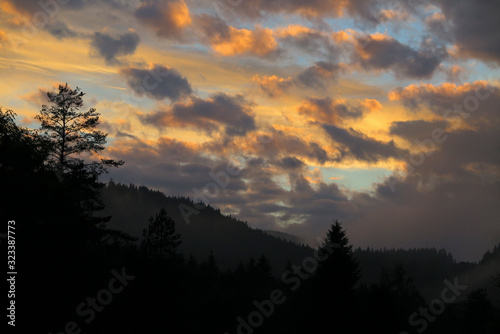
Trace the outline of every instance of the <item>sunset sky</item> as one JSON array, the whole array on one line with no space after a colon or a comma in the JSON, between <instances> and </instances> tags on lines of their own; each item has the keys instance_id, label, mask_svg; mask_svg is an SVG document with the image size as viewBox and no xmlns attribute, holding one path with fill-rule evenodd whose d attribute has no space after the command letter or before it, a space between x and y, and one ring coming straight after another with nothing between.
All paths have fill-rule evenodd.
<instances>
[{"instance_id":1,"label":"sunset sky","mask_svg":"<svg viewBox=\"0 0 500 334\"><path fill-rule=\"evenodd\" d=\"M0 0L0 107L16 111L18 123L36 129L40 127L33 118L47 101L45 94L64 82L85 92L85 108L95 107L101 114L101 129L108 133L108 146L103 155L125 161L125 165L105 176L105 180L143 185L174 195L197 197L255 227L294 233L313 245L335 218L342 220L355 247L440 247L452 252L460 260L475 260L500 241L500 7L499 0L401 0L146 0Z\"/></svg>"}]
</instances>

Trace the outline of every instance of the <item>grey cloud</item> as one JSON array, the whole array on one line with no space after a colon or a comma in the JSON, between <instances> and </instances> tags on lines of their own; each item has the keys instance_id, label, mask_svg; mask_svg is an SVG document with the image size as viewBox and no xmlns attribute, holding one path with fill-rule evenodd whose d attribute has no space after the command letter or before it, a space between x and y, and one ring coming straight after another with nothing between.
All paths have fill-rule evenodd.
<instances>
[{"instance_id":1,"label":"grey cloud","mask_svg":"<svg viewBox=\"0 0 500 334\"><path fill-rule=\"evenodd\" d=\"M361 105L356 106L342 102L335 101L328 97L324 98L310 98L306 100L306 103L299 107L299 113L310 117L315 121L330 124L338 124L343 123L344 120L349 120L361 118L368 110L367 108Z\"/></svg>"},{"instance_id":2,"label":"grey cloud","mask_svg":"<svg viewBox=\"0 0 500 334\"><path fill-rule=\"evenodd\" d=\"M75 10L83 8L87 4L88 0L78 0L64 1L62 5L56 2L46 1L19 0L7 0L7 2L11 3L18 11L29 14L34 14L38 12L45 13L49 15L53 15L62 9L66 9Z\"/></svg>"},{"instance_id":3,"label":"grey cloud","mask_svg":"<svg viewBox=\"0 0 500 334\"><path fill-rule=\"evenodd\" d=\"M244 144L246 151L242 152L240 141L235 141L230 138L223 138L209 142L204 145L204 149L215 154L231 154L238 155L243 154L254 157L256 156L261 159L254 162L268 161L273 164L279 166L283 166L282 158L290 158L285 164L293 165L294 160L297 164L299 161L310 160L322 165L329 159L328 152L319 144L315 142L309 142L294 134L272 128L264 132L257 132L251 136L244 138Z\"/></svg>"},{"instance_id":4,"label":"grey cloud","mask_svg":"<svg viewBox=\"0 0 500 334\"><path fill-rule=\"evenodd\" d=\"M261 156L271 159L277 155L285 153L314 160L320 164L324 164L329 159L328 154L322 146L314 142L307 142L301 138L280 130L272 129L268 143L261 145L257 153Z\"/></svg>"},{"instance_id":5,"label":"grey cloud","mask_svg":"<svg viewBox=\"0 0 500 334\"><path fill-rule=\"evenodd\" d=\"M474 179L495 179L499 180L500 172L500 151L498 148L500 144L500 133L496 127L490 127L485 124L477 130L465 130L454 132L448 132L445 142L438 146L440 154L433 154L427 158L425 162L422 166L418 166L417 171L425 178L434 175L439 175L444 177L447 175L455 175L460 179L464 181ZM498 117L493 122L498 124L500 117Z\"/></svg>"},{"instance_id":6,"label":"grey cloud","mask_svg":"<svg viewBox=\"0 0 500 334\"><path fill-rule=\"evenodd\" d=\"M320 58L326 59L330 62L335 62L337 59L341 50L337 45L330 37L329 35L317 30L313 30L296 35L283 37L279 40L291 54L294 52L293 48L301 52L305 52L310 55Z\"/></svg>"},{"instance_id":7,"label":"grey cloud","mask_svg":"<svg viewBox=\"0 0 500 334\"><path fill-rule=\"evenodd\" d=\"M180 74L177 70L158 64L154 64L151 69L132 68L122 68L120 72L126 80L129 87L136 93L141 96L145 95L156 100L162 100L167 98L173 101L176 101L192 94L192 89L190 84L187 79Z\"/></svg>"},{"instance_id":8,"label":"grey cloud","mask_svg":"<svg viewBox=\"0 0 500 334\"><path fill-rule=\"evenodd\" d=\"M341 160L346 157L353 157L358 160L370 162L376 162L382 159L393 158L399 158L402 152L392 141L386 143L378 141L352 129L346 129L331 125L324 124L323 128L329 136L335 143L340 145L341 156L337 158Z\"/></svg>"},{"instance_id":9,"label":"grey cloud","mask_svg":"<svg viewBox=\"0 0 500 334\"><path fill-rule=\"evenodd\" d=\"M115 37L109 34L99 32L95 32L91 38L91 44L98 54L100 56L109 64L118 64L120 63L117 57L129 55L133 54L139 45L140 39L139 35L134 32L128 32Z\"/></svg>"},{"instance_id":10,"label":"grey cloud","mask_svg":"<svg viewBox=\"0 0 500 334\"><path fill-rule=\"evenodd\" d=\"M390 128L390 134L399 136L407 140L412 142L416 140L420 141L432 137L432 133L435 129L439 129L446 130L448 126L448 122L444 120L429 121L419 120L413 121L405 121L393 122Z\"/></svg>"},{"instance_id":11,"label":"grey cloud","mask_svg":"<svg viewBox=\"0 0 500 334\"><path fill-rule=\"evenodd\" d=\"M249 102L241 95L230 96L223 93L212 94L207 100L192 96L190 103L177 103L167 110L157 112L140 117L141 121L146 124L161 126L175 125L183 127L194 126L207 132L212 133L223 127L226 135L231 136L243 136L248 132L256 129L255 121L250 108L254 105Z\"/></svg>"},{"instance_id":12,"label":"grey cloud","mask_svg":"<svg viewBox=\"0 0 500 334\"><path fill-rule=\"evenodd\" d=\"M495 120L498 123L497 113L495 108L500 102L500 87L484 82L478 81L459 86L455 85L442 85L438 86L428 85L414 85L409 88L397 88L391 93L401 101L411 110L417 110L424 106L428 108L435 114L443 117L448 120L461 119L469 124L473 124L485 122L490 123Z\"/></svg>"},{"instance_id":13,"label":"grey cloud","mask_svg":"<svg viewBox=\"0 0 500 334\"><path fill-rule=\"evenodd\" d=\"M360 64L364 69L371 70L393 70L397 77L408 78L429 78L447 56L447 52L443 48L437 47L424 47L420 50L415 50L408 46L401 43L392 37L388 37L384 39L376 39L372 36L366 35L358 38L359 43L365 47L356 51L359 53L354 62Z\"/></svg>"},{"instance_id":14,"label":"grey cloud","mask_svg":"<svg viewBox=\"0 0 500 334\"><path fill-rule=\"evenodd\" d=\"M76 37L79 35L78 33L67 26L67 24L61 21L55 21L57 22L50 23L45 26L45 28L50 34L59 39L69 38Z\"/></svg>"},{"instance_id":15,"label":"grey cloud","mask_svg":"<svg viewBox=\"0 0 500 334\"><path fill-rule=\"evenodd\" d=\"M218 11L224 18L234 21L244 19L253 21L267 17L273 14L296 14L315 22L322 23L323 18L334 18L344 16L348 16L357 21L375 26L385 19L380 14L380 10L386 10L390 9L397 10L414 15L418 15L423 11L423 7L431 2L427 0L314 0L310 1L296 0L290 0L286 1L278 0L247 0L235 3L225 0L218 0L214 3L219 6Z\"/></svg>"},{"instance_id":16,"label":"grey cloud","mask_svg":"<svg viewBox=\"0 0 500 334\"><path fill-rule=\"evenodd\" d=\"M234 6L234 10L239 17L244 17L253 19L263 17L267 14L272 13L286 13L290 14L295 13L312 19L319 17L336 17L341 16L344 10L351 15L369 20L376 20L376 14L377 10L375 9L380 1L360 0L340 1L342 0L313 0L309 1L295 0L286 1L276 0L248 0L242 2L238 6Z\"/></svg>"},{"instance_id":17,"label":"grey cloud","mask_svg":"<svg viewBox=\"0 0 500 334\"><path fill-rule=\"evenodd\" d=\"M230 32L229 25L225 21L218 17L216 17L206 14L201 14L203 15L196 16L195 19L198 27L202 33L210 39L219 39L226 40L230 38Z\"/></svg>"},{"instance_id":18,"label":"grey cloud","mask_svg":"<svg viewBox=\"0 0 500 334\"><path fill-rule=\"evenodd\" d=\"M500 2L496 0L483 0L479 2L475 1L461 0L442 0L437 3L441 8L446 18L449 23L448 28L450 30L455 41L463 52L470 57L479 59L488 62L494 62L500 66L500 35L497 33L500 28L499 12L500 14Z\"/></svg>"},{"instance_id":19,"label":"grey cloud","mask_svg":"<svg viewBox=\"0 0 500 334\"><path fill-rule=\"evenodd\" d=\"M300 169L306 166L304 162L300 160L295 157L283 157L278 163L278 165L286 170L295 170Z\"/></svg>"},{"instance_id":20,"label":"grey cloud","mask_svg":"<svg viewBox=\"0 0 500 334\"><path fill-rule=\"evenodd\" d=\"M307 87L318 88L324 89L325 81L331 79L335 79L338 75L344 71L344 67L338 64L330 62L323 61L319 61L302 72L297 75L296 79L298 83L302 85Z\"/></svg>"},{"instance_id":21,"label":"grey cloud","mask_svg":"<svg viewBox=\"0 0 500 334\"><path fill-rule=\"evenodd\" d=\"M308 88L316 90L325 90L328 83L336 80L338 76L346 71L345 65L323 61L319 61L292 77L285 79L278 80L280 79L271 80L270 77L257 79L260 89L270 97L276 98L285 93L293 87Z\"/></svg>"},{"instance_id":22,"label":"grey cloud","mask_svg":"<svg viewBox=\"0 0 500 334\"><path fill-rule=\"evenodd\" d=\"M106 5L115 8L120 8L129 7L131 0L76 0L54 1L43 0L39 1L29 0L5 0L10 3L20 12L28 14L34 14L38 12L47 13L50 17L64 10L80 10L90 6L101 6Z\"/></svg>"}]
</instances>

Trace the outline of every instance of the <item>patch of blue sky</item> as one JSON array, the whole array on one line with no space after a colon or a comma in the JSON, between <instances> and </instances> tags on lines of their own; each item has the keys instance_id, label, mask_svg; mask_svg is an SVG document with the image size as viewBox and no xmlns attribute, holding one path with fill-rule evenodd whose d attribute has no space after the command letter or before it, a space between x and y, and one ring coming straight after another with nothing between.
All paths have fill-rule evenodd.
<instances>
[{"instance_id":1,"label":"patch of blue sky","mask_svg":"<svg viewBox=\"0 0 500 334\"><path fill-rule=\"evenodd\" d=\"M338 184L340 188L344 188L348 190L352 190L360 192L369 192L373 190L374 183L382 182L385 178L390 176L393 172L392 170L381 168L351 168L345 169L330 167L319 167L322 174L324 183L334 183ZM318 167L308 167L312 171Z\"/></svg>"},{"instance_id":2,"label":"patch of blue sky","mask_svg":"<svg viewBox=\"0 0 500 334\"><path fill-rule=\"evenodd\" d=\"M471 71L475 74L471 77L472 81L479 80L483 80L488 81L492 83L496 82L498 83L500 76L500 68L498 67L489 66L488 64L478 61L472 61L467 62L472 67Z\"/></svg>"},{"instance_id":3,"label":"patch of blue sky","mask_svg":"<svg viewBox=\"0 0 500 334\"><path fill-rule=\"evenodd\" d=\"M291 190L291 186L290 181L288 175L287 175L281 174L283 175L274 175L272 178L272 180L282 188L287 191L289 191Z\"/></svg>"}]
</instances>

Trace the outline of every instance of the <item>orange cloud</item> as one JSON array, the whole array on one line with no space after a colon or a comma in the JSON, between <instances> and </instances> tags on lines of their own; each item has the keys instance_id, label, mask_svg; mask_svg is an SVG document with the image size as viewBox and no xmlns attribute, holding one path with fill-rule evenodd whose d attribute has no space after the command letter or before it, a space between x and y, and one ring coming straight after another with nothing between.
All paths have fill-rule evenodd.
<instances>
[{"instance_id":1,"label":"orange cloud","mask_svg":"<svg viewBox=\"0 0 500 334\"><path fill-rule=\"evenodd\" d=\"M389 100L394 101L412 99L430 93L436 95L448 97L456 97L468 92L486 88L488 87L488 82L483 80L484 81L476 81L472 83L466 83L462 85L458 85L451 83L442 83L439 87L429 83L425 84L424 83L418 84L412 84L403 89L398 89L389 93L388 96Z\"/></svg>"},{"instance_id":2,"label":"orange cloud","mask_svg":"<svg viewBox=\"0 0 500 334\"><path fill-rule=\"evenodd\" d=\"M29 12L27 11L22 11L17 8L11 3L8 1L0 1L0 10L8 14L8 22L13 24L19 26L25 23L26 23L26 19L25 15L29 14Z\"/></svg>"},{"instance_id":3,"label":"orange cloud","mask_svg":"<svg viewBox=\"0 0 500 334\"><path fill-rule=\"evenodd\" d=\"M17 14L19 13L14 6L10 2L6 1L0 1L0 9L5 12L9 14Z\"/></svg>"},{"instance_id":4,"label":"orange cloud","mask_svg":"<svg viewBox=\"0 0 500 334\"><path fill-rule=\"evenodd\" d=\"M321 184L323 181L323 177L322 172L318 169L320 168L314 168L316 169L307 171L304 177L309 183L314 184Z\"/></svg>"},{"instance_id":5,"label":"orange cloud","mask_svg":"<svg viewBox=\"0 0 500 334\"><path fill-rule=\"evenodd\" d=\"M0 30L0 49L3 48L3 44L5 44L6 43L8 39L7 40L7 35L4 31Z\"/></svg>"},{"instance_id":6,"label":"orange cloud","mask_svg":"<svg viewBox=\"0 0 500 334\"><path fill-rule=\"evenodd\" d=\"M425 22L428 23L439 21L444 21L446 18L444 14L440 12L435 12L430 16L426 18Z\"/></svg>"},{"instance_id":7,"label":"orange cloud","mask_svg":"<svg viewBox=\"0 0 500 334\"><path fill-rule=\"evenodd\" d=\"M254 30L242 29L238 29L231 26L229 28L229 36L224 38L220 36L215 37L211 42L211 46L214 51L224 56L232 56L244 54L248 54L260 56L266 56L278 50L278 43L274 37L272 29L264 28L257 26Z\"/></svg>"},{"instance_id":8,"label":"orange cloud","mask_svg":"<svg viewBox=\"0 0 500 334\"><path fill-rule=\"evenodd\" d=\"M296 37L307 34L316 33L317 31L313 29L301 25L297 25L293 24L286 27L277 28L275 33L276 37L281 38L285 38L290 36L295 37Z\"/></svg>"},{"instance_id":9,"label":"orange cloud","mask_svg":"<svg viewBox=\"0 0 500 334\"><path fill-rule=\"evenodd\" d=\"M374 99L364 99L364 101L362 101L359 103L370 111L370 112L375 111L382 109L382 104L378 101Z\"/></svg>"},{"instance_id":10,"label":"orange cloud","mask_svg":"<svg viewBox=\"0 0 500 334\"><path fill-rule=\"evenodd\" d=\"M307 2L297 2L299 4L295 10L295 12L305 17L320 17L325 15L325 12L329 12L330 16L338 17L342 17L346 8L349 7L349 0L341 0L339 1L327 1L320 5L314 6L316 5L311 5Z\"/></svg>"},{"instance_id":11,"label":"orange cloud","mask_svg":"<svg viewBox=\"0 0 500 334\"><path fill-rule=\"evenodd\" d=\"M190 14L189 9L184 1L180 1L178 2L168 3L168 12L170 16L171 20L177 28L183 28L191 25L192 21Z\"/></svg>"},{"instance_id":12,"label":"orange cloud","mask_svg":"<svg viewBox=\"0 0 500 334\"><path fill-rule=\"evenodd\" d=\"M348 31L343 31L333 32L331 36L332 38L335 42L340 43L351 41L353 40L353 35L354 31L350 29L346 30Z\"/></svg>"},{"instance_id":13,"label":"orange cloud","mask_svg":"<svg viewBox=\"0 0 500 334\"><path fill-rule=\"evenodd\" d=\"M258 83L261 89L267 93L271 97L276 97L284 95L286 90L292 85L292 77L285 78L281 78L275 75L269 76L263 76L262 79L259 75L255 75L251 80Z\"/></svg>"},{"instance_id":14,"label":"orange cloud","mask_svg":"<svg viewBox=\"0 0 500 334\"><path fill-rule=\"evenodd\" d=\"M379 13L379 19L382 21L387 21L400 20L398 21L405 20L406 20L411 16L406 12L396 10L392 10L388 9L390 10L381 10Z\"/></svg>"}]
</instances>

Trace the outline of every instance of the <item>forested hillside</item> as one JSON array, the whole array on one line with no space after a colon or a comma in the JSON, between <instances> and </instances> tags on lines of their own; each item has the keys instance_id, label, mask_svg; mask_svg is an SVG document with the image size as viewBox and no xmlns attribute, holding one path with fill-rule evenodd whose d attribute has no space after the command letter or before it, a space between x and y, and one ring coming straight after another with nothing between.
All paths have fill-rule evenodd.
<instances>
[{"instance_id":1,"label":"forested hillside","mask_svg":"<svg viewBox=\"0 0 500 334\"><path fill-rule=\"evenodd\" d=\"M310 247L283 240L261 230L251 228L247 224L233 217L221 215L220 210L200 203L201 210L196 209L191 199L183 197L169 197L160 192L151 190L144 186L124 185L111 182L102 190L102 198L106 207L101 214L113 216L108 225L111 229L119 229L135 237L142 238L142 231L147 226L148 218L163 208L176 223L176 230L181 234L182 242L178 250L188 258L191 254L197 259L202 259L212 252L222 269L236 268L240 261L246 261L252 258L256 259L264 254L268 257L276 276L284 270L287 261L298 262L309 255L313 251ZM196 213L189 215L189 223L183 218L181 210L191 210Z\"/></svg>"}]
</instances>

